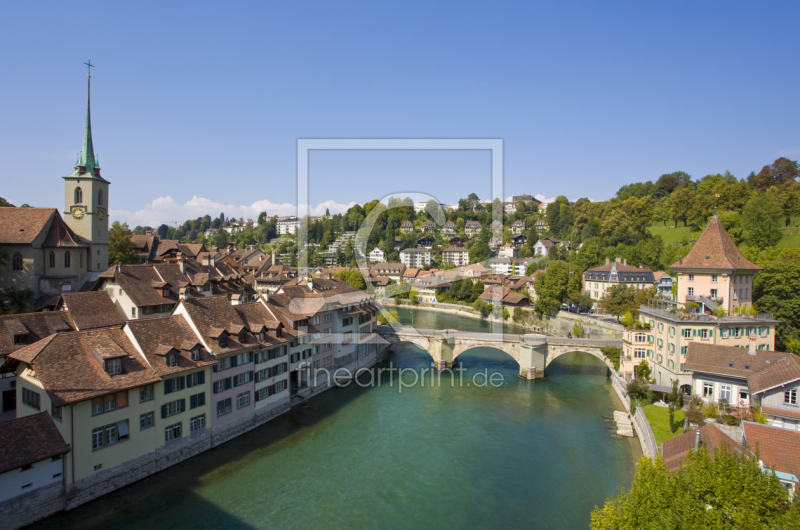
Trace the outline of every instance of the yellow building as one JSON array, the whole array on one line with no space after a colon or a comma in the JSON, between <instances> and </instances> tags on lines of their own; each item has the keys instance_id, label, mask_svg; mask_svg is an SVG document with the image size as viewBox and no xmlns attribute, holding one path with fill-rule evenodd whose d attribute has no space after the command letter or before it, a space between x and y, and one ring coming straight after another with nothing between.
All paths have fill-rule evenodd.
<instances>
[{"instance_id":1,"label":"yellow building","mask_svg":"<svg viewBox=\"0 0 800 530\"><path fill-rule=\"evenodd\" d=\"M640 309L639 322L625 331L622 364L623 370L630 373L644 358L648 361L657 384L670 385L673 379L678 379L681 386L691 385L691 375L684 370L685 359L688 344L695 342L744 348L751 350L774 350L776 321L771 314L751 314L753 277L761 269L742 255L715 215L687 256L670 267L677 272L677 302L655 300Z\"/></svg>"},{"instance_id":2,"label":"yellow building","mask_svg":"<svg viewBox=\"0 0 800 530\"><path fill-rule=\"evenodd\" d=\"M651 377L660 385L671 385L674 379L678 380L680 386L691 385L691 374L686 372L684 367L688 345L694 342L738 347L750 350L774 350L776 320L769 314L718 317L706 314L689 312L685 305L665 300L653 300L650 305L641 307L639 321L624 331L621 370L632 374L635 366L646 359L652 371Z\"/></svg>"}]
</instances>

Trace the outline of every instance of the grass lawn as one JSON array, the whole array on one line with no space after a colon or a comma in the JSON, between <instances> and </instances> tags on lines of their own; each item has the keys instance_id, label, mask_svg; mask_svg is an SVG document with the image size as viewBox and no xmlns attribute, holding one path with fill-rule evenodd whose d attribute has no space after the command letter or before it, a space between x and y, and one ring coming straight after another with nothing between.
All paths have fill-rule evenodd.
<instances>
[{"instance_id":1,"label":"grass lawn","mask_svg":"<svg viewBox=\"0 0 800 530\"><path fill-rule=\"evenodd\" d=\"M669 409L666 407L659 407L651 404L642 407L644 411L655 437L656 443L659 446L663 442L681 434L684 417L684 412L681 410L675 410L675 425L676 431L671 432L669 422Z\"/></svg>"},{"instance_id":2,"label":"grass lawn","mask_svg":"<svg viewBox=\"0 0 800 530\"><path fill-rule=\"evenodd\" d=\"M651 226L647 230L654 236L659 235L667 246L672 243L680 243L684 238L689 242L692 238L692 227L683 227L681 222L677 228L674 228L672 222L666 227L662 226L656 227ZM694 229L694 238L699 237L701 230Z\"/></svg>"},{"instance_id":3,"label":"grass lawn","mask_svg":"<svg viewBox=\"0 0 800 530\"><path fill-rule=\"evenodd\" d=\"M702 228L683 227L681 222L676 229L673 223L669 222L667 227L661 226L657 227L651 226L647 229L651 234L660 236L666 245L673 243L681 243L683 240L690 241L697 238L702 232ZM800 227L796 226L798 219L792 219L792 226L785 228L779 228L784 235L775 247L779 249L784 248L800 248ZM747 242L745 241L738 246L743 252L747 247Z\"/></svg>"}]
</instances>

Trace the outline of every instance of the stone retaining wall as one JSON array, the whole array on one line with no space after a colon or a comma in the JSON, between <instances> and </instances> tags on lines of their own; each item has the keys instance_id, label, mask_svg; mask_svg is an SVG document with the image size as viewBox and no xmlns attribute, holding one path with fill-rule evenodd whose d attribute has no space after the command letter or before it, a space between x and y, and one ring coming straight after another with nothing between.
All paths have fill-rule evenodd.
<instances>
[{"instance_id":1,"label":"stone retaining wall","mask_svg":"<svg viewBox=\"0 0 800 530\"><path fill-rule=\"evenodd\" d=\"M63 510L66 506L63 481L51 484L12 498L0 503L0 528L9 529L15 529L27 525Z\"/></svg>"},{"instance_id":2,"label":"stone retaining wall","mask_svg":"<svg viewBox=\"0 0 800 530\"><path fill-rule=\"evenodd\" d=\"M508 308L512 316L505 323L525 328L533 332L554 336L565 337L572 332L575 324L579 322L584 326L585 338L608 339L622 339L625 326L614 322L609 322L588 316L561 311L551 315L546 315L540 318L530 309L521 308L525 317L522 321L514 321L513 316L515 308ZM459 306L451 304L422 304L416 305L402 304L397 306L416 310L440 312L473 319L482 319L482 317L469 306ZM391 309L396 306L386 305L385 309ZM493 321L491 316L486 321Z\"/></svg>"}]
</instances>

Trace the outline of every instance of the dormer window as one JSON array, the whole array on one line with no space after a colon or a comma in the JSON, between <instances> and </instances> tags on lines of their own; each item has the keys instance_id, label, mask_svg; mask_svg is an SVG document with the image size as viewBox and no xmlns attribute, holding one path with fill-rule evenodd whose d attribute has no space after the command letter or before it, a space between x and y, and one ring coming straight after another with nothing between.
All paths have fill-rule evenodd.
<instances>
[{"instance_id":1,"label":"dormer window","mask_svg":"<svg viewBox=\"0 0 800 530\"><path fill-rule=\"evenodd\" d=\"M162 297L168 297L170 292L168 288L167 290L166 288L162 290Z\"/></svg>"},{"instance_id":2,"label":"dormer window","mask_svg":"<svg viewBox=\"0 0 800 530\"><path fill-rule=\"evenodd\" d=\"M237 337L238 342L242 343L246 342L245 341L246 336L245 331L243 331L239 333Z\"/></svg>"},{"instance_id":3,"label":"dormer window","mask_svg":"<svg viewBox=\"0 0 800 530\"><path fill-rule=\"evenodd\" d=\"M262 330L259 334L259 340L263 342L265 340L266 336L266 335L265 331Z\"/></svg>"},{"instance_id":4,"label":"dormer window","mask_svg":"<svg viewBox=\"0 0 800 530\"><path fill-rule=\"evenodd\" d=\"M17 345L24 345L28 344L28 338L27 334L17 334L19 335L14 335L14 344Z\"/></svg>"},{"instance_id":5,"label":"dormer window","mask_svg":"<svg viewBox=\"0 0 800 530\"><path fill-rule=\"evenodd\" d=\"M113 359L108 359L104 361L105 371L110 375L116 375L122 373L122 358L115 358Z\"/></svg>"},{"instance_id":6,"label":"dormer window","mask_svg":"<svg viewBox=\"0 0 800 530\"><path fill-rule=\"evenodd\" d=\"M178 362L177 361L177 354L173 353L169 353L171 354L166 355L166 363L168 367L173 367L177 366Z\"/></svg>"},{"instance_id":7,"label":"dormer window","mask_svg":"<svg viewBox=\"0 0 800 530\"><path fill-rule=\"evenodd\" d=\"M193 361L197 361L201 359L200 349L196 347L197 348L192 349L191 352L191 358Z\"/></svg>"}]
</instances>

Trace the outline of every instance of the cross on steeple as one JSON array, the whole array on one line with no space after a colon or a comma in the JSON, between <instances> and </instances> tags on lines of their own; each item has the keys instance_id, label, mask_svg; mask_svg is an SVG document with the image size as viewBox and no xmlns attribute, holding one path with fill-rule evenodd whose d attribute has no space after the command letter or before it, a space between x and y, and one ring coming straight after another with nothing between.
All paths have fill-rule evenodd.
<instances>
[{"instance_id":1,"label":"cross on steeple","mask_svg":"<svg viewBox=\"0 0 800 530\"><path fill-rule=\"evenodd\" d=\"M91 64L91 58L89 58L88 62L86 62L82 63L88 66L87 67L88 72L87 77L91 77L91 68L96 66Z\"/></svg>"}]
</instances>

